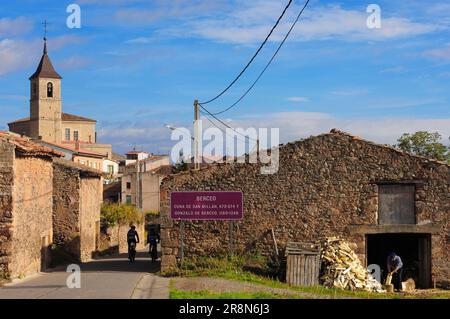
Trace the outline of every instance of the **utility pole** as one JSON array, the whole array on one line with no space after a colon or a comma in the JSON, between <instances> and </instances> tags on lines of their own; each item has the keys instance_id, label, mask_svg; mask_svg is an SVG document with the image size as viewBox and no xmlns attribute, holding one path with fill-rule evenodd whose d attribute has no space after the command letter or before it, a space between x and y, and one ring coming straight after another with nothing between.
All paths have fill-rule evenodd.
<instances>
[{"instance_id":1,"label":"utility pole","mask_svg":"<svg viewBox=\"0 0 450 319\"><path fill-rule=\"evenodd\" d=\"M135 198L137 208L141 208L141 181L140 166L139 159L136 159L136 179L135 194L136 200Z\"/></svg>"},{"instance_id":2,"label":"utility pole","mask_svg":"<svg viewBox=\"0 0 450 319\"><path fill-rule=\"evenodd\" d=\"M199 146L201 134L200 129L201 131L201 128L199 120L200 120L200 115L199 104L198 100L195 100L194 103L194 166L195 170L199 170L200 168L200 151Z\"/></svg>"}]
</instances>

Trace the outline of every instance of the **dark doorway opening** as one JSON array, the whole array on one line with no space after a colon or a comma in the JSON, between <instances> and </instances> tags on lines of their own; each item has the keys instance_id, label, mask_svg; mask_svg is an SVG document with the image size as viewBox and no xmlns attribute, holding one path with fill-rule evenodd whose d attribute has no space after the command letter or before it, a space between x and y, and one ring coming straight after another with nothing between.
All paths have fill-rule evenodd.
<instances>
[{"instance_id":1,"label":"dark doorway opening","mask_svg":"<svg viewBox=\"0 0 450 319\"><path fill-rule=\"evenodd\" d=\"M389 252L395 252L403 260L403 281L412 278L416 283L416 287L423 289L431 287L431 238L430 234L371 234L366 236L367 258L367 265L376 264L381 267L383 283L387 274L387 268L386 263Z\"/></svg>"}]
</instances>

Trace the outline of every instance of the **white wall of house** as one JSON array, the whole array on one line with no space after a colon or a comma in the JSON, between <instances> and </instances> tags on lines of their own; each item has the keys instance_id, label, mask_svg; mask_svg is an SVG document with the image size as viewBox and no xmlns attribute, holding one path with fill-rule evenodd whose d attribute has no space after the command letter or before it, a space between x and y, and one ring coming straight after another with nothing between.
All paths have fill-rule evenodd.
<instances>
[{"instance_id":1,"label":"white wall of house","mask_svg":"<svg viewBox=\"0 0 450 319\"><path fill-rule=\"evenodd\" d=\"M106 173L109 173L110 171L110 165L112 168L113 172L113 176L117 176L119 169L119 164L115 161L107 159L104 159L103 162L102 167L102 171Z\"/></svg>"}]
</instances>

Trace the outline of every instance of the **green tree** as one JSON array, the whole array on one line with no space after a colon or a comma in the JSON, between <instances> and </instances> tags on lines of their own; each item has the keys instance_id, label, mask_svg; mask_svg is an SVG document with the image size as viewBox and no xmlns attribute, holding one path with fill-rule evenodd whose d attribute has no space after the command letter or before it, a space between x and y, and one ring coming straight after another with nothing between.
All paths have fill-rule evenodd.
<instances>
[{"instance_id":1,"label":"green tree","mask_svg":"<svg viewBox=\"0 0 450 319\"><path fill-rule=\"evenodd\" d=\"M107 228L118 224L122 224L121 225L134 223L141 224L143 221L143 214L135 206L126 204L107 204L102 207L101 212L101 223L103 227Z\"/></svg>"},{"instance_id":2,"label":"green tree","mask_svg":"<svg viewBox=\"0 0 450 319\"><path fill-rule=\"evenodd\" d=\"M412 134L404 133L397 141L398 143L396 147L404 151L409 153L426 157L442 161L446 161L450 163L450 148L440 142L441 140L441 135L436 132L433 133L425 131L419 131Z\"/></svg>"}]
</instances>

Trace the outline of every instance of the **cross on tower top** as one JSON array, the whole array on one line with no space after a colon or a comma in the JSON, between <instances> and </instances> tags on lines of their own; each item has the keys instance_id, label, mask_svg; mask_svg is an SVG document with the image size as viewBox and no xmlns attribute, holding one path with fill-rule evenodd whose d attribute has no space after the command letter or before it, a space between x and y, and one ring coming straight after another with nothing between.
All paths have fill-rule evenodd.
<instances>
[{"instance_id":1,"label":"cross on tower top","mask_svg":"<svg viewBox=\"0 0 450 319\"><path fill-rule=\"evenodd\" d=\"M41 24L44 26L44 39L43 37L44 43L44 54L48 53L47 52L47 35L49 22L48 24L47 20L43 20L45 21Z\"/></svg>"},{"instance_id":2,"label":"cross on tower top","mask_svg":"<svg viewBox=\"0 0 450 319\"><path fill-rule=\"evenodd\" d=\"M41 24L44 26L44 40L46 40L47 34L48 29L47 28L49 24L47 21L48 20L43 20L45 21Z\"/></svg>"}]
</instances>

